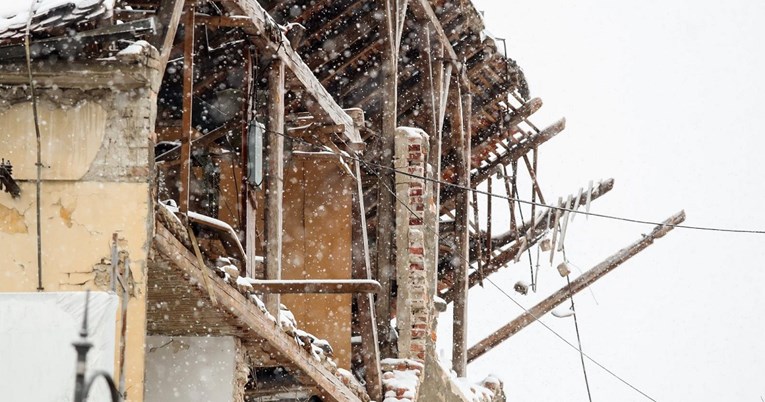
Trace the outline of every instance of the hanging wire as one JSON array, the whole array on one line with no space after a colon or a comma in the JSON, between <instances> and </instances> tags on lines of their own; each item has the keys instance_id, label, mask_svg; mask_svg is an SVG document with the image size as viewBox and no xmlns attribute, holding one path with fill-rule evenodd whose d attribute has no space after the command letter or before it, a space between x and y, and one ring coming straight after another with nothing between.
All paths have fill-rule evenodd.
<instances>
[{"instance_id":1,"label":"hanging wire","mask_svg":"<svg viewBox=\"0 0 765 402\"><path fill-rule=\"evenodd\" d=\"M512 183L512 190L514 198L517 200L519 196L517 185L517 161L514 161L512 165L513 170ZM536 290L536 285L534 281L534 270L531 252L531 248L527 246L527 253L529 262L530 274L530 279L532 286L532 290ZM518 205L519 216L521 220L521 222L525 222L521 206Z\"/></svg>"},{"instance_id":2,"label":"hanging wire","mask_svg":"<svg viewBox=\"0 0 765 402\"><path fill-rule=\"evenodd\" d=\"M553 333L570 346L579 352L586 387L589 401L592 402L591 392L584 359L586 357L600 367L613 376L654 402L655 400L626 381L584 353L582 349L581 339L573 296L570 291L571 283L568 274L566 277L568 285L569 297L571 301L571 308L574 314L574 320L578 346L575 346L545 324L539 320L539 317L532 316L537 321ZM381 181L385 190L391 193L396 201L407 209L412 214L419 219L419 216L386 185ZM490 279L487 277L483 278L490 283L499 290L512 301L528 313L528 310L512 298ZM517 188L513 182L513 190L517 197ZM378 173L371 169L367 169L373 174L378 177ZM425 229L437 235L431 228L425 226ZM564 246L563 251L564 260L567 261ZM528 249L530 263L531 265L531 253ZM362 164L366 164L363 160L359 160ZM522 214L521 219L523 220Z\"/></svg>"},{"instance_id":3,"label":"hanging wire","mask_svg":"<svg viewBox=\"0 0 765 402\"><path fill-rule=\"evenodd\" d=\"M575 306L573 295L571 292L571 285L570 276L566 274L566 278L568 287L569 296L571 303L571 309L573 313L575 330L576 333L578 346L584 379L587 391L588 397L589 402L592 402L592 397L589 383L587 373L581 339L580 332L578 324L578 319Z\"/></svg>"},{"instance_id":4,"label":"hanging wire","mask_svg":"<svg viewBox=\"0 0 765 402\"><path fill-rule=\"evenodd\" d=\"M570 273L566 273L567 289L571 303L571 309L573 313L575 330L577 338L578 347L583 374L587 392L589 401L592 402L592 396L585 363L584 358L584 354L582 346L581 337L578 322L578 317L576 311L573 294L571 291ZM561 243L564 262L567 264L569 263L566 253L565 245Z\"/></svg>"},{"instance_id":5,"label":"hanging wire","mask_svg":"<svg viewBox=\"0 0 765 402\"><path fill-rule=\"evenodd\" d=\"M535 321L540 324L562 341L575 350L581 353L586 358L609 374L621 382L634 390L649 400L656 402L656 400L612 371L587 354L583 352L573 344L542 321L541 321L539 317L533 315L522 305L514 299L505 291L490 279L486 277L486 281L493 285L496 288L506 297L515 304L533 317Z\"/></svg>"},{"instance_id":6,"label":"hanging wire","mask_svg":"<svg viewBox=\"0 0 765 402\"><path fill-rule=\"evenodd\" d=\"M727 228L673 224L637 219L577 210L561 206L551 205L519 199L513 201L529 205L533 205L550 209L607 219L654 226L661 226L693 230L732 233L755 234L765 234L765 230ZM332 151L328 151L340 157L361 162L368 166L372 166L377 168L391 171L395 173L414 178L432 182L457 189L475 192L496 198L507 200L512 200L512 198L498 194L490 194L485 191L419 175L396 169L392 167L365 161L359 158L346 153L339 153ZM316 145L298 137L294 137L284 133L274 132L275 134L311 145Z\"/></svg>"}]
</instances>

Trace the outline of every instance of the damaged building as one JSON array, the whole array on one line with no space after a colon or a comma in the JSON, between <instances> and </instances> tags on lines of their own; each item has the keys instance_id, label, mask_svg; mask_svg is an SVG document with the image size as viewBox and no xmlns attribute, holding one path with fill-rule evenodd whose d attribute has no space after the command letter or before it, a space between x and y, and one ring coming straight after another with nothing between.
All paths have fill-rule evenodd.
<instances>
[{"instance_id":1,"label":"damaged building","mask_svg":"<svg viewBox=\"0 0 765 402\"><path fill-rule=\"evenodd\" d=\"M564 130L564 119L539 128L529 120L542 101L531 97L521 68L507 55L503 43L487 33L481 15L470 1L418 0L197 0L28 0L0 7L0 276L0 316L18 321L0 323L8 340L34 336L5 346L12 359L35 361L52 369L9 388L12 400L64 400L73 392L74 351L68 352L82 316L85 290L93 290L90 323L96 337L92 364L110 372L122 398L129 401L205 400L264 401L503 401L513 387L491 376L478 384L466 384L467 364L503 340L502 336L470 348L466 345L468 289L514 262L526 249L554 244L567 211L582 208L614 187L611 179L554 203L544 199L535 177L538 148ZM511 231L493 236L491 227L479 227L475 188L502 182L512 195L520 171L531 173L534 203L538 204L524 222L511 200ZM435 347L437 319L448 303L454 303L453 362L439 362ZM13 353L29 342L61 344ZM52 385L39 390L28 385L48 381ZM50 322L61 324L54 337ZM661 237L667 228L646 238Z\"/></svg>"}]
</instances>

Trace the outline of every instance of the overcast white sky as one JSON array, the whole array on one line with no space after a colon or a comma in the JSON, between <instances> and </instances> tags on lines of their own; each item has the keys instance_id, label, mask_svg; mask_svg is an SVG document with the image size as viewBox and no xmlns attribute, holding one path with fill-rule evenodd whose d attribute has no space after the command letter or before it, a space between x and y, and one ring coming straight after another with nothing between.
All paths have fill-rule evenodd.
<instances>
[{"instance_id":1,"label":"overcast white sky","mask_svg":"<svg viewBox=\"0 0 765 402\"><path fill-rule=\"evenodd\" d=\"M541 97L546 105L531 119L542 127L565 115L568 129L540 149L540 183L549 200L575 192L591 179L616 178L615 190L593 204L593 212L660 221L685 208L689 225L765 230L761 153L765 147L765 46L765 1L659 1L623 2L587 0L511 1L476 0L493 35L507 39L509 54L525 69L533 96ZM765 394L765 236L676 230L592 286L594 296L586 290L575 297L584 351L658 401L762 401ZM478 381L491 371L503 378L511 401L587 401L578 353L535 323L469 366L469 377ZM579 216L569 228L566 244L569 259L584 271L652 229L648 226ZM469 344L473 344L522 312L491 286L471 290ZM491 278L528 308L566 283L550 265L542 264L538 294L522 296L511 291L515 281L529 278L529 264L520 263ZM642 401L646 399L588 361L587 367L594 401ZM576 341L572 318L560 319L547 315L542 319L570 341ZM442 314L440 346L448 350L449 318ZM496 199L495 216L507 216L507 205ZM508 229L495 222L495 233Z\"/></svg>"}]
</instances>

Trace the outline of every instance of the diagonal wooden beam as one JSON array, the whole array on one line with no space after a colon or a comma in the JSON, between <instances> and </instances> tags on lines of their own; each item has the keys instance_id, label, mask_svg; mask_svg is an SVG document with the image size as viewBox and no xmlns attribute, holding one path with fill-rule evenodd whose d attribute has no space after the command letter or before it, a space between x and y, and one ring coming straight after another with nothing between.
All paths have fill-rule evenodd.
<instances>
[{"instance_id":1,"label":"diagonal wooden beam","mask_svg":"<svg viewBox=\"0 0 765 402\"><path fill-rule=\"evenodd\" d=\"M498 158L490 162L485 166L482 167L472 174L471 181L474 185L481 183L490 176L496 166L502 165L506 165L520 158L534 148L551 139L561 132L565 127L565 119L561 119L555 123L536 134L529 136L527 140L519 144L515 147L511 148L511 152L506 152Z\"/></svg>"},{"instance_id":2,"label":"diagonal wooden beam","mask_svg":"<svg viewBox=\"0 0 765 402\"><path fill-rule=\"evenodd\" d=\"M307 65L292 47L276 22L270 17L256 0L226 0L222 2L230 12L242 14L249 22L243 29L248 33L251 40L262 49L265 49L272 53L271 57L279 59L301 85L307 98L305 105L313 114L325 117L336 124L343 124L345 128L343 135L345 140L353 144L362 144L362 140L357 127L355 126L351 117L345 113L321 84Z\"/></svg>"},{"instance_id":3,"label":"diagonal wooden beam","mask_svg":"<svg viewBox=\"0 0 765 402\"><path fill-rule=\"evenodd\" d=\"M172 49L177 30L181 17L184 5L184 0L162 0L157 13L157 28L155 34L151 37L150 42L159 52L160 58L159 70L161 75L163 75ZM192 24L190 29L194 29Z\"/></svg>"},{"instance_id":4,"label":"diagonal wooden beam","mask_svg":"<svg viewBox=\"0 0 765 402\"><path fill-rule=\"evenodd\" d=\"M492 239L492 247L498 249L507 245L514 241L515 243L492 257L491 262L484 265L482 274L476 271L472 272L468 279L468 286L472 287L480 283L480 280L498 271L517 258L519 254L523 252L535 244L547 230L551 228L551 222L547 219L553 210L549 209L543 213L516 227ZM599 198L613 188L614 180L609 178L591 191L591 201ZM452 302L455 296L452 288L441 289L440 296L448 302ZM560 205L565 208L572 209L576 203L574 199L569 205ZM580 202L585 202L587 195L583 194L580 198ZM519 236L523 236L526 242L518 242ZM471 264L476 260L472 257Z\"/></svg>"},{"instance_id":5,"label":"diagonal wooden beam","mask_svg":"<svg viewBox=\"0 0 765 402\"><path fill-rule=\"evenodd\" d=\"M379 344L373 294L357 294L355 296L358 312L357 319L362 340L361 351L365 372L366 390L372 400L378 401L383 399L381 376ZM353 244L352 253L352 274L354 279L372 279L366 219L364 212L364 197L361 178L360 161L354 160L354 169L356 178L357 192L354 196L352 216L353 222L352 228L353 234L352 240Z\"/></svg>"},{"instance_id":6,"label":"diagonal wooden beam","mask_svg":"<svg viewBox=\"0 0 765 402\"><path fill-rule=\"evenodd\" d=\"M534 227L542 227L547 224L547 218L551 210L547 210L538 217L531 219L515 230L511 230L493 237L492 242L495 249L503 247L518 238L518 233L526 233ZM612 190L615 182L611 177L599 183L590 193L590 201L596 200ZM580 205L584 205L587 200L587 194L586 192L580 196ZM573 200L570 205L564 207L572 209L576 200Z\"/></svg>"},{"instance_id":7,"label":"diagonal wooden beam","mask_svg":"<svg viewBox=\"0 0 765 402\"><path fill-rule=\"evenodd\" d=\"M247 329L271 348L273 354L282 358L310 378L322 392L324 400L338 402L360 402L359 398L336 376L314 359L309 352L298 346L294 338L285 333L249 301L247 297L218 277L214 271L204 266L200 266L197 260L171 232L158 222L156 226L152 243L154 260L162 261L173 273L180 272L190 285L211 281L211 289L220 305L219 314L236 318L240 325ZM188 289L197 288L189 285Z\"/></svg>"},{"instance_id":8,"label":"diagonal wooden beam","mask_svg":"<svg viewBox=\"0 0 765 402\"><path fill-rule=\"evenodd\" d=\"M685 220L685 212L681 211L657 226L647 235L642 235L641 239L616 253L572 281L566 286L560 289L504 326L488 337L479 342L468 350L468 363L473 361L521 330L580 291L584 289L616 268L644 249L653 244L655 240L664 236L676 226Z\"/></svg>"}]
</instances>

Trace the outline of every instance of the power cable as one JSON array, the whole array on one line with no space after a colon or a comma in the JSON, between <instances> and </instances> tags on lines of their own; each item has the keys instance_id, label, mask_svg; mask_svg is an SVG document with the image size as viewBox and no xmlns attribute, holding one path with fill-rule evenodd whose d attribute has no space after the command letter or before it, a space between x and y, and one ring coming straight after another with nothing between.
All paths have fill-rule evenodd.
<instances>
[{"instance_id":1,"label":"power cable","mask_svg":"<svg viewBox=\"0 0 765 402\"><path fill-rule=\"evenodd\" d=\"M569 288L569 297L571 301L571 308L574 313L574 317L575 329L577 337L578 347L572 344L532 314L533 318L552 332L570 346L579 352L581 361L584 378L589 402L592 402L592 397L584 359L586 357L594 363L613 376L643 395L647 398L655 402L655 400L627 382L583 352L581 344L581 339L573 297L570 291L571 282L568 275L566 277ZM394 191L382 182L385 190L391 193L396 201L403 206L416 217L420 218L415 211L414 211L393 192ZM489 278L484 278L488 281L507 297L525 311L530 314L528 310L519 303L513 299ZM371 169L367 170L379 178L378 173ZM368 166L370 165L364 161L359 159L359 162ZM564 247L563 252L564 260L567 260ZM512 189L517 197L517 188ZM531 257L529 253L530 262L531 264ZM435 231L431 232L437 235Z\"/></svg>"},{"instance_id":2,"label":"power cable","mask_svg":"<svg viewBox=\"0 0 765 402\"><path fill-rule=\"evenodd\" d=\"M577 210L560 206L551 205L519 199L514 199L514 201L529 205L533 205L550 209L607 219L654 226L663 226L677 228L694 230L733 233L756 234L765 234L765 230L739 229L699 226L676 224L668 224L660 222L637 219ZM464 186L407 172L391 167L365 161L360 158L352 156L347 153L338 153L333 151L329 151L340 157L361 162L367 165L391 171L406 176L432 182L466 191L472 191L477 193L506 200L513 200L511 197L503 196L499 194L492 194L485 191ZM308 142L298 137L294 137L284 133L274 132L275 134L316 146L316 144Z\"/></svg>"},{"instance_id":3,"label":"power cable","mask_svg":"<svg viewBox=\"0 0 765 402\"><path fill-rule=\"evenodd\" d=\"M618 380L642 395L646 398L654 402L657 401L627 381L582 351L546 324L540 320L540 318L532 314L522 305L514 299L506 292L489 278L485 279L501 292L506 297L515 304L529 314L540 324L572 348L580 353L589 360L596 365Z\"/></svg>"}]
</instances>

